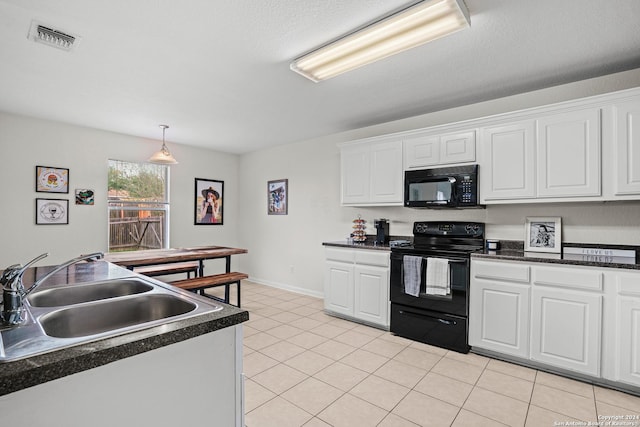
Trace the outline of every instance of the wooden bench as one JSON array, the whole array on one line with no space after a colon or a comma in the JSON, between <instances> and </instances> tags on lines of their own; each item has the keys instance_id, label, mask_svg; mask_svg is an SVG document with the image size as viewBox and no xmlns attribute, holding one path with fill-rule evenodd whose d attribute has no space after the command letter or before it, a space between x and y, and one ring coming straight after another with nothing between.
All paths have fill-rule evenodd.
<instances>
[{"instance_id":1,"label":"wooden bench","mask_svg":"<svg viewBox=\"0 0 640 427\"><path fill-rule=\"evenodd\" d=\"M187 262L153 265L138 267L134 267L134 272L142 274L151 277L175 274L187 273L187 279L191 278L191 273L193 273L195 278L198 274L199 264L196 260L196 262Z\"/></svg>"},{"instance_id":2,"label":"wooden bench","mask_svg":"<svg viewBox=\"0 0 640 427\"><path fill-rule=\"evenodd\" d=\"M174 286L187 290L200 293L201 295L224 302L229 304L229 289L231 284L237 284L237 307L241 307L241 289L240 285L241 281L249 277L247 274L238 272L230 272L226 273L201 277L197 277L170 282ZM225 286L225 295L224 299L219 298L205 293L204 290L208 288L218 287L221 286Z\"/></svg>"}]
</instances>

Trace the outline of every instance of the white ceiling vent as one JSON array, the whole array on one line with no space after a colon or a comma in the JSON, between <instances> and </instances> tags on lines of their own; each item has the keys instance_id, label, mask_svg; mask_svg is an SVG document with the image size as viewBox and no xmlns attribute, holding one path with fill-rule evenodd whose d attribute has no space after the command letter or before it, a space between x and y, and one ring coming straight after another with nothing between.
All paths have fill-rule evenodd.
<instances>
[{"instance_id":1,"label":"white ceiling vent","mask_svg":"<svg viewBox=\"0 0 640 427\"><path fill-rule=\"evenodd\" d=\"M30 30L28 36L29 39L55 47L66 51L70 51L77 46L81 39L79 36L70 34L59 29L55 29L50 26L41 24L35 21L32 21Z\"/></svg>"}]
</instances>

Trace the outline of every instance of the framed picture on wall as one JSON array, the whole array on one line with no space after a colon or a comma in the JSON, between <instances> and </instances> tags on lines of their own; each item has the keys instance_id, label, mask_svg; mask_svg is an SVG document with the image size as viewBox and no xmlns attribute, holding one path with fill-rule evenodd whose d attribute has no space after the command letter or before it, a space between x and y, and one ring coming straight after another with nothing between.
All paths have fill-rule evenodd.
<instances>
[{"instance_id":1,"label":"framed picture on wall","mask_svg":"<svg viewBox=\"0 0 640 427\"><path fill-rule=\"evenodd\" d=\"M268 181L267 187L268 215L288 215L288 179L276 180Z\"/></svg>"},{"instance_id":2,"label":"framed picture on wall","mask_svg":"<svg viewBox=\"0 0 640 427\"><path fill-rule=\"evenodd\" d=\"M75 205L94 205L94 191L90 189L75 189Z\"/></svg>"},{"instance_id":3,"label":"framed picture on wall","mask_svg":"<svg viewBox=\"0 0 640 427\"><path fill-rule=\"evenodd\" d=\"M224 181L198 178L195 178L194 211L194 225L223 225Z\"/></svg>"},{"instance_id":4,"label":"framed picture on wall","mask_svg":"<svg viewBox=\"0 0 640 427\"><path fill-rule=\"evenodd\" d=\"M561 252L561 217L527 217L525 224L525 251L557 253Z\"/></svg>"},{"instance_id":5,"label":"framed picture on wall","mask_svg":"<svg viewBox=\"0 0 640 427\"><path fill-rule=\"evenodd\" d=\"M36 166L36 192L61 193L69 193L69 169L45 166Z\"/></svg>"},{"instance_id":6,"label":"framed picture on wall","mask_svg":"<svg viewBox=\"0 0 640 427\"><path fill-rule=\"evenodd\" d=\"M43 225L66 224L70 223L68 214L69 208L69 201L64 199L54 199L36 198L36 209L35 216L37 225Z\"/></svg>"}]
</instances>

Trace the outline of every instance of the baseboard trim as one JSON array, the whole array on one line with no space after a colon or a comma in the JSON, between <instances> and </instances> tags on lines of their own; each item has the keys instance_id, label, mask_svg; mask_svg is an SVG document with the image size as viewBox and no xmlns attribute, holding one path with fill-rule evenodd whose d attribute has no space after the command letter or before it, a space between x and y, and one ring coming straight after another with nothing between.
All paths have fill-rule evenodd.
<instances>
[{"instance_id":1,"label":"baseboard trim","mask_svg":"<svg viewBox=\"0 0 640 427\"><path fill-rule=\"evenodd\" d=\"M294 286L262 279L254 277L250 275L248 281L267 286L288 291L322 299L324 298L324 294L322 292L312 291L311 290Z\"/></svg>"}]
</instances>

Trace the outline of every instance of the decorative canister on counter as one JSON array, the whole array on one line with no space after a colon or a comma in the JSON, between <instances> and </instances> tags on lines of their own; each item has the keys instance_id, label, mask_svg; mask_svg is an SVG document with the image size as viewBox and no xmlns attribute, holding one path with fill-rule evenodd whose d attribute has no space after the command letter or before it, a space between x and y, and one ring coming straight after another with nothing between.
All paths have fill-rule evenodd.
<instances>
[{"instance_id":1,"label":"decorative canister on counter","mask_svg":"<svg viewBox=\"0 0 640 427\"><path fill-rule=\"evenodd\" d=\"M486 242L486 249L490 251L496 251L500 249L500 241L495 239L487 239Z\"/></svg>"},{"instance_id":2,"label":"decorative canister on counter","mask_svg":"<svg viewBox=\"0 0 640 427\"><path fill-rule=\"evenodd\" d=\"M366 224L365 226L366 221L362 219L359 214L357 219L353 220L353 230L352 234L354 242L363 242L366 240L366 236L365 232Z\"/></svg>"}]
</instances>

